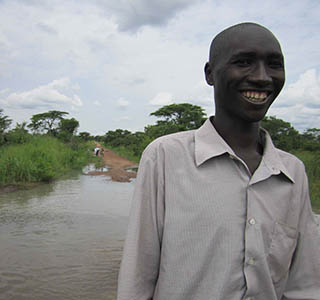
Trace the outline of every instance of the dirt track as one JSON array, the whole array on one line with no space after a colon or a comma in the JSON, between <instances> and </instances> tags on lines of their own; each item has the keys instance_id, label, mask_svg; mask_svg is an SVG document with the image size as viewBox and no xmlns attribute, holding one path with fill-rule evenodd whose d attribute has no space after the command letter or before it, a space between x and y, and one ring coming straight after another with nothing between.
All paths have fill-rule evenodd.
<instances>
[{"instance_id":1,"label":"dirt track","mask_svg":"<svg viewBox=\"0 0 320 300\"><path fill-rule=\"evenodd\" d=\"M136 172L132 171L128 171L125 169L130 168L134 168L138 166L137 164L126 159L116 154L110 150L108 149L104 149L104 152L102 156L106 167L111 168L107 171L92 171L87 174L90 175L103 175L111 177L112 182L113 181L122 182L129 182L131 178L135 178L136 176ZM101 145L97 145L98 147Z\"/></svg>"}]
</instances>

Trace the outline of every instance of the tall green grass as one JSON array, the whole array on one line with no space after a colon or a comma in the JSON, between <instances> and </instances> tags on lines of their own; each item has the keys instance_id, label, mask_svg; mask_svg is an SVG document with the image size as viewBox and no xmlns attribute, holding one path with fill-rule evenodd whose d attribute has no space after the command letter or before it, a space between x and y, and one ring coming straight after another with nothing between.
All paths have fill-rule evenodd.
<instances>
[{"instance_id":1,"label":"tall green grass","mask_svg":"<svg viewBox=\"0 0 320 300\"><path fill-rule=\"evenodd\" d=\"M125 146L115 146L107 145L103 147L111 150L115 153L133 162L139 163L141 156L141 154L135 154L133 150Z\"/></svg>"},{"instance_id":2,"label":"tall green grass","mask_svg":"<svg viewBox=\"0 0 320 300\"><path fill-rule=\"evenodd\" d=\"M293 153L293 154L300 158L303 161L305 165L309 181L310 195L311 200L313 209L316 213L320 213L320 152L318 151L313 152L307 151L301 151L299 152L297 151Z\"/></svg>"},{"instance_id":3,"label":"tall green grass","mask_svg":"<svg viewBox=\"0 0 320 300\"><path fill-rule=\"evenodd\" d=\"M17 145L13 145L2 147L0 149L0 185L16 184L34 182L46 182L57 178L73 169L80 169L87 164L92 156L90 152L83 146L72 147L65 144L55 138L47 136L34 136L28 143Z\"/></svg>"}]
</instances>

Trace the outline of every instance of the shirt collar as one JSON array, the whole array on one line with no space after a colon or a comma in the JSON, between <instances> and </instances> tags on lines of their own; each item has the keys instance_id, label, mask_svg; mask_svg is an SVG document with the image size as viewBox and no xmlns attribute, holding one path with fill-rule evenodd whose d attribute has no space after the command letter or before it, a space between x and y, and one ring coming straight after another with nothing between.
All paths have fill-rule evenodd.
<instances>
[{"instance_id":1,"label":"shirt collar","mask_svg":"<svg viewBox=\"0 0 320 300\"><path fill-rule=\"evenodd\" d=\"M288 169L281 158L279 153L279 149L275 147L269 134L265 129L261 128L260 129L263 134L265 140L264 144L263 163L274 173L272 174L283 173L293 184L294 182L294 174L290 173Z\"/></svg>"},{"instance_id":2,"label":"shirt collar","mask_svg":"<svg viewBox=\"0 0 320 300\"><path fill-rule=\"evenodd\" d=\"M215 128L211 122L208 118L203 125L195 132L195 155L196 165L199 166L209 159L227 153L234 155L234 151L231 148L218 133Z\"/></svg>"},{"instance_id":3,"label":"shirt collar","mask_svg":"<svg viewBox=\"0 0 320 300\"><path fill-rule=\"evenodd\" d=\"M208 118L203 125L195 131L195 161L197 166L201 165L205 162L210 159L227 153L232 156L237 156L232 149L224 140L219 134L214 127ZM272 174L276 174L283 173L290 181L294 183L293 176L288 170L285 166L279 154L279 150L275 148L275 147L269 134L265 129L261 129L264 137L264 151L262 161L270 171Z\"/></svg>"}]
</instances>

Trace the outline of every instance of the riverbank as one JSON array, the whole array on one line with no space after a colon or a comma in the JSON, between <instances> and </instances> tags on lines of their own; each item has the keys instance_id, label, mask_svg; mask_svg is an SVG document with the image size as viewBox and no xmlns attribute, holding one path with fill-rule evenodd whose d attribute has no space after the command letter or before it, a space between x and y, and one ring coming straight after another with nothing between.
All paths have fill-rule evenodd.
<instances>
[{"instance_id":1,"label":"riverbank","mask_svg":"<svg viewBox=\"0 0 320 300\"><path fill-rule=\"evenodd\" d=\"M88 150L91 146L86 143L76 142L72 144L67 144L62 142L56 138L49 136L32 136L29 141L23 144L14 144L1 147L0 152L0 193L5 193L15 191L21 189L28 189L43 183L47 183L59 178L63 177L70 172L76 170L80 170L91 162L96 161L95 157L91 156Z\"/></svg>"},{"instance_id":2,"label":"riverbank","mask_svg":"<svg viewBox=\"0 0 320 300\"><path fill-rule=\"evenodd\" d=\"M26 190L31 189L37 187L42 184L47 184L43 182L31 182L29 183L14 184L10 185L0 186L0 195L15 192L21 190Z\"/></svg>"},{"instance_id":3,"label":"riverbank","mask_svg":"<svg viewBox=\"0 0 320 300\"><path fill-rule=\"evenodd\" d=\"M103 160L105 167L109 169L106 171L99 171L97 170L88 172L88 175L94 176L101 175L110 177L111 181L122 182L130 182L131 179L136 177L137 174L135 170L139 167L135 162L129 161L129 160L118 155L109 149L105 148L103 153L101 156ZM101 147L101 145L97 144L98 147Z\"/></svg>"}]
</instances>

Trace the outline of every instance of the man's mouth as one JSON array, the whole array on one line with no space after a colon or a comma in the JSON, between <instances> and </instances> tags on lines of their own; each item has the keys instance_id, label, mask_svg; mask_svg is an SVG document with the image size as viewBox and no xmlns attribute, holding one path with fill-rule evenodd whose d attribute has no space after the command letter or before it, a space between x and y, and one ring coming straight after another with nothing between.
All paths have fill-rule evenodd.
<instances>
[{"instance_id":1,"label":"man's mouth","mask_svg":"<svg viewBox=\"0 0 320 300\"><path fill-rule=\"evenodd\" d=\"M256 91L244 91L243 90L242 95L246 98L251 102L258 103L264 102L267 98L270 93L271 92L263 91L260 92Z\"/></svg>"}]
</instances>

